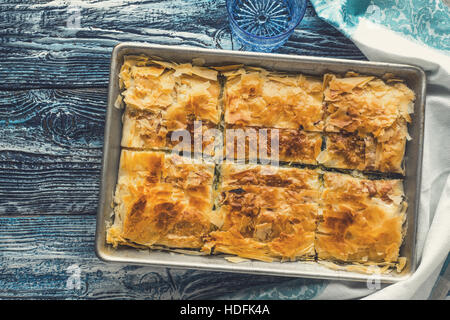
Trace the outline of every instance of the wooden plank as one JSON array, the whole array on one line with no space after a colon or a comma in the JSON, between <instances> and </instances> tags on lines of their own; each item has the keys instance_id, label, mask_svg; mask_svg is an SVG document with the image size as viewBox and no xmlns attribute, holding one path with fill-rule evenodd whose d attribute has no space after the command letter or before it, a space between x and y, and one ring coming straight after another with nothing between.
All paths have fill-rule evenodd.
<instances>
[{"instance_id":1,"label":"wooden plank","mask_svg":"<svg viewBox=\"0 0 450 320\"><path fill-rule=\"evenodd\" d=\"M103 130L107 101L107 91L103 87L93 89L50 89L7 91L0 91L0 150L22 151L42 154L77 155L81 157L92 156L100 156L103 143Z\"/></svg>"},{"instance_id":2,"label":"wooden plank","mask_svg":"<svg viewBox=\"0 0 450 320\"><path fill-rule=\"evenodd\" d=\"M71 161L64 156L44 157L37 155L22 153L8 153L0 152L0 157L9 159L0 161L0 215L37 214L95 214L97 208L100 174L100 159L84 162Z\"/></svg>"},{"instance_id":3,"label":"wooden plank","mask_svg":"<svg viewBox=\"0 0 450 320\"><path fill-rule=\"evenodd\" d=\"M0 4L0 80L0 89L64 87L106 87L108 82L110 54L114 45L122 41L134 41L154 43L229 49L233 48L226 15L225 0L197 0L194 5L188 5L187 0L147 1L135 0L126 2L117 0L80 2L72 3L60 0L23 3L9 0ZM357 59L365 59L361 52L351 42L335 29L318 18L313 9L309 4L305 17L287 44L278 51L282 53Z\"/></svg>"},{"instance_id":4,"label":"wooden plank","mask_svg":"<svg viewBox=\"0 0 450 320\"><path fill-rule=\"evenodd\" d=\"M38 89L40 90L0 91L0 214L48 214L71 213L76 214L85 213L94 214L97 207L103 141L104 121L106 106L106 89Z\"/></svg>"},{"instance_id":5,"label":"wooden plank","mask_svg":"<svg viewBox=\"0 0 450 320\"><path fill-rule=\"evenodd\" d=\"M200 271L161 268L105 263L95 257L94 248L95 216L42 216L40 217L0 217L0 299L40 299L154 299L196 299L209 298L232 293L248 287L264 285L268 287L281 286L296 280L289 278ZM76 289L76 281L72 282L75 286L71 288L67 286L68 278L74 275L77 266L80 271L80 288ZM320 285L325 282L321 280L311 280L310 285Z\"/></svg>"}]
</instances>

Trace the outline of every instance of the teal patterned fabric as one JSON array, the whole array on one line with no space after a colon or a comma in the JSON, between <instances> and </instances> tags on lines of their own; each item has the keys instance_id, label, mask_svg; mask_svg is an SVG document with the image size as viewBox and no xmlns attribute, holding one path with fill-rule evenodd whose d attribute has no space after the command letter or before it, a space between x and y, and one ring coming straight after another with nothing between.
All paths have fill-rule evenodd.
<instances>
[{"instance_id":1,"label":"teal patterned fabric","mask_svg":"<svg viewBox=\"0 0 450 320\"><path fill-rule=\"evenodd\" d=\"M444 0L311 0L312 5L316 8L317 15L334 26L345 34L350 37L358 24L359 20L363 18L401 34L407 38L434 48L450 55L450 10L449 6L445 4Z\"/></svg>"}]
</instances>

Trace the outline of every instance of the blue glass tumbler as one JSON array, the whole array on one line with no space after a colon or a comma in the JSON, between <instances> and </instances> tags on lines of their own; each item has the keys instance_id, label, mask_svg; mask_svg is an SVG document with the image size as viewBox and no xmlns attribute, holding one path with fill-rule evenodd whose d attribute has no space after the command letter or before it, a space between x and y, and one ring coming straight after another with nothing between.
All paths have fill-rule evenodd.
<instances>
[{"instance_id":1,"label":"blue glass tumbler","mask_svg":"<svg viewBox=\"0 0 450 320\"><path fill-rule=\"evenodd\" d=\"M254 51L269 52L277 49L285 43L298 25L304 16L307 4L307 0L227 0L227 6L228 16L232 34L243 46L244 50Z\"/></svg>"}]
</instances>

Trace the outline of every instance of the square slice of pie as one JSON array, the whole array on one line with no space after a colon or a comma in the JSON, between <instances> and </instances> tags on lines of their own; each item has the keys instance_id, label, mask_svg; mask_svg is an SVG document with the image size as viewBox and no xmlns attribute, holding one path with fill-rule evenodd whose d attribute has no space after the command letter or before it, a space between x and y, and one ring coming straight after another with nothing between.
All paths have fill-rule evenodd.
<instances>
[{"instance_id":1,"label":"square slice of pie","mask_svg":"<svg viewBox=\"0 0 450 320\"><path fill-rule=\"evenodd\" d=\"M210 68L194 66L188 63L184 64L179 64L153 60L138 56L126 56L119 75L120 85L123 90L121 94L126 107L123 117L123 133L121 145L125 147L147 149L172 149L175 145L179 145L180 136L184 133L188 134L191 141L182 141L186 143L179 149L182 151L193 146L194 130L196 126L203 139L199 142L203 147L202 151L214 141L215 132L206 132L210 129L217 129L221 116L221 106L220 97L221 89L218 79L218 72ZM213 154L214 148L210 147L208 151L209 156Z\"/></svg>"},{"instance_id":2,"label":"square slice of pie","mask_svg":"<svg viewBox=\"0 0 450 320\"><path fill-rule=\"evenodd\" d=\"M250 258L265 261L279 260L284 261L294 261L298 259L314 259L314 235L318 210L319 184L318 173L314 170L255 165L240 165L225 163L222 167L222 176L216 213L218 217L216 223L219 229L210 233L203 250L207 252L222 253L237 255L243 258Z\"/></svg>"},{"instance_id":3,"label":"square slice of pie","mask_svg":"<svg viewBox=\"0 0 450 320\"><path fill-rule=\"evenodd\" d=\"M320 78L301 75L292 75L271 73L263 69L257 68L241 68L241 69L225 72L226 81L224 91L224 119L226 124L244 126L251 126L267 128L301 129L309 131L321 131L323 127L323 97L322 82Z\"/></svg>"},{"instance_id":4,"label":"square slice of pie","mask_svg":"<svg viewBox=\"0 0 450 320\"><path fill-rule=\"evenodd\" d=\"M114 222L107 232L107 242L115 246L120 245L131 245L147 247L153 247L162 246L170 248L183 248L198 249L202 247L204 238L211 230L211 212L213 207L212 190L214 171L214 165L200 162L175 155L170 155L160 152L146 152L122 150L120 162L119 176L114 198Z\"/></svg>"},{"instance_id":5,"label":"square slice of pie","mask_svg":"<svg viewBox=\"0 0 450 320\"><path fill-rule=\"evenodd\" d=\"M398 79L388 79L384 80L371 76L360 76L349 72L346 77L339 77L333 74L324 74L324 102L326 107L324 128L326 132L349 134L359 137L359 141L353 139L355 150L349 146L350 139L344 139L344 135L329 135L330 146L332 150L327 154L326 161L338 163L343 167L347 166L362 170L368 170L386 172L405 173L402 165L406 142L408 137L407 124L412 121L410 115L413 111L415 96L414 92ZM361 159L357 159L354 152L361 148L361 144L365 144L365 151L366 157L363 165ZM355 161L352 165L349 157L344 163L342 157L336 155L339 148L348 156L352 156ZM347 149L343 151L343 144L348 145ZM337 137L339 141L335 141Z\"/></svg>"},{"instance_id":6,"label":"square slice of pie","mask_svg":"<svg viewBox=\"0 0 450 320\"><path fill-rule=\"evenodd\" d=\"M389 263L398 261L399 251L403 237L405 214L407 204L404 198L402 180L373 180L357 178L345 174L335 173L325 173L323 177L322 208L322 213L316 236L315 248L319 259L346 262L369 263Z\"/></svg>"}]
</instances>

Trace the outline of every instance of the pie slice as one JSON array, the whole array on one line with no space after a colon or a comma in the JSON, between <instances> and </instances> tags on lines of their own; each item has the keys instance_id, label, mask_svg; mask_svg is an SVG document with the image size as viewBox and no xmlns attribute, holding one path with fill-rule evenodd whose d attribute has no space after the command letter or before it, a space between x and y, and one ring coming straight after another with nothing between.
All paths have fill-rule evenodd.
<instances>
[{"instance_id":1,"label":"pie slice","mask_svg":"<svg viewBox=\"0 0 450 320\"><path fill-rule=\"evenodd\" d=\"M203 249L206 252L225 253L265 261L281 260L286 261L293 261L299 259L312 259L314 255L314 235L318 210L319 182L317 172L312 170L255 165L238 165L226 163L222 167L222 178L219 190L219 198L216 223L219 230L211 232Z\"/></svg>"},{"instance_id":2,"label":"pie slice","mask_svg":"<svg viewBox=\"0 0 450 320\"><path fill-rule=\"evenodd\" d=\"M302 130L286 129L269 129L263 128L231 126L225 129L225 144L224 155L227 160L266 160L275 159L282 162L286 162L304 164L317 164L317 157L321 151L322 141L322 137L320 133L312 132L307 132Z\"/></svg>"},{"instance_id":3,"label":"pie slice","mask_svg":"<svg viewBox=\"0 0 450 320\"><path fill-rule=\"evenodd\" d=\"M194 140L194 128L198 126L201 139L199 143L203 146L203 152L207 146L213 143L216 132L209 129L217 129L221 116L220 95L221 89L217 78L218 72L209 68L193 66L189 64L178 64L153 60L138 56L126 56L119 75L123 99L126 105L126 109L123 118L123 126L122 147L149 149L172 149L181 140L180 135L187 134L190 140ZM183 141L180 151L193 148L193 141ZM207 154L214 155L214 148L210 145L207 150Z\"/></svg>"},{"instance_id":4,"label":"pie slice","mask_svg":"<svg viewBox=\"0 0 450 320\"><path fill-rule=\"evenodd\" d=\"M227 79L224 90L224 119L226 124L244 126L250 126L268 128L301 129L309 131L321 131L323 127L323 110L322 106L323 98L322 81L318 78L301 75L290 75L271 73L263 69L255 68L242 68L224 73Z\"/></svg>"},{"instance_id":5,"label":"pie slice","mask_svg":"<svg viewBox=\"0 0 450 320\"><path fill-rule=\"evenodd\" d=\"M372 180L356 178L349 175L337 173L325 173L323 177L324 184L322 195L322 217L317 230L315 246L319 260L331 260L345 262L370 263L384 263L397 262L399 255L399 250L403 237L403 226L407 204L404 198L402 180Z\"/></svg>"},{"instance_id":6,"label":"pie slice","mask_svg":"<svg viewBox=\"0 0 450 320\"><path fill-rule=\"evenodd\" d=\"M342 135L329 135L330 147L323 156L322 163L337 163L338 167L355 168L361 170L369 170L387 172L405 173L402 164L406 142L408 136L407 123L412 122L409 114L413 112L414 92L398 79L389 79L385 81L372 76L359 76L355 74L348 74L344 79L332 74L325 74L324 79L324 101L326 106L325 123L325 132L342 133ZM365 146L365 159L360 158L362 145ZM360 137L359 142L355 136ZM356 148L352 149L350 145ZM355 154L359 152L359 156Z\"/></svg>"},{"instance_id":7,"label":"pie slice","mask_svg":"<svg viewBox=\"0 0 450 320\"><path fill-rule=\"evenodd\" d=\"M107 230L107 242L114 246L121 245L135 245L147 247L164 246L171 248L184 248L197 249L202 247L204 238L209 232L211 228L211 212L213 207L212 190L214 171L214 165L200 162L174 155L167 155L161 152L145 152L122 150L118 181L114 198L115 208L114 224Z\"/></svg>"}]
</instances>

